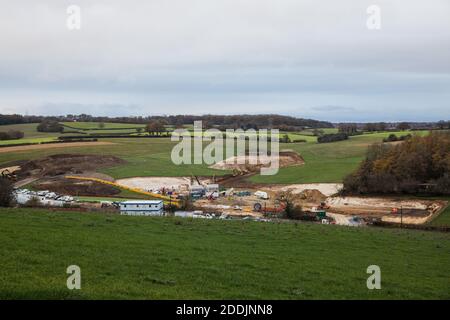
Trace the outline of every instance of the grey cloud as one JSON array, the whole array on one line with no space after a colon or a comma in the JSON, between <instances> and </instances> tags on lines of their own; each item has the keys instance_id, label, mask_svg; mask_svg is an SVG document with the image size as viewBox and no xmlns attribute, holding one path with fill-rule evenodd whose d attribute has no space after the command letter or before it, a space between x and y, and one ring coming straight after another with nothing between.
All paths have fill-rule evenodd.
<instances>
[{"instance_id":1,"label":"grey cloud","mask_svg":"<svg viewBox=\"0 0 450 320\"><path fill-rule=\"evenodd\" d=\"M341 106L317 106L310 108L316 111L325 112L331 112L329 111L337 112L335 111L344 112L348 112L355 111L355 108L351 107Z\"/></svg>"},{"instance_id":2,"label":"grey cloud","mask_svg":"<svg viewBox=\"0 0 450 320\"><path fill-rule=\"evenodd\" d=\"M82 11L82 27L80 31L69 31L66 27L66 8L72 1L1 1L0 16L0 112L62 112L69 109L90 110L107 114L160 113L244 112L251 113L270 111L332 120L346 116L362 119L400 117L448 119L450 78L450 1L435 0L431 3L420 0L377 0L382 12L382 30L370 32L366 27L366 8L374 2L367 0L324 1L319 4L314 0L162 0L129 2L116 0L76 0ZM325 110L329 106L342 106L349 109L335 109Z\"/></svg>"}]
</instances>

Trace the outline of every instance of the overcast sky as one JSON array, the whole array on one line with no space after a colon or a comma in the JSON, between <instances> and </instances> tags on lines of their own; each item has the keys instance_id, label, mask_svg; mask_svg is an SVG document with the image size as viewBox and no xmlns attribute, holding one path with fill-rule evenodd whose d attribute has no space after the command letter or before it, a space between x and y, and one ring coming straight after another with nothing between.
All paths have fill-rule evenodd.
<instances>
[{"instance_id":1,"label":"overcast sky","mask_svg":"<svg viewBox=\"0 0 450 320\"><path fill-rule=\"evenodd\" d=\"M450 118L450 0L444 0L269 0L120 0L33 0L0 0L0 113L57 115L86 113L94 115L121 116L125 115L275 113L333 121L430 121ZM69 30L66 25L68 5L78 5L81 9L81 30ZM367 26L367 8L374 3L381 9L381 30L370 30Z\"/></svg>"}]
</instances>

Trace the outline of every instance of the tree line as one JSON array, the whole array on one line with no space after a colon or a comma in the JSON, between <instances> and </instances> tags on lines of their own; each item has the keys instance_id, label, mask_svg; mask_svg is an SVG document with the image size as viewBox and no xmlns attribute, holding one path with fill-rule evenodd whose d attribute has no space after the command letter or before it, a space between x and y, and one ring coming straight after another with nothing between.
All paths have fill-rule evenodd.
<instances>
[{"instance_id":1,"label":"tree line","mask_svg":"<svg viewBox=\"0 0 450 320\"><path fill-rule=\"evenodd\" d=\"M446 131L441 132L435 131L426 136L413 136L398 145L376 144L369 147L366 157L357 170L344 179L344 193L353 194L388 193L417 193L450 194L450 132Z\"/></svg>"},{"instance_id":2,"label":"tree line","mask_svg":"<svg viewBox=\"0 0 450 320\"><path fill-rule=\"evenodd\" d=\"M139 124L146 124L155 121L162 121L168 125L177 126L191 124L195 121L201 120L215 126L225 125L229 128L279 128L280 126L289 127L294 127L329 128L333 127L332 123L310 119L297 118L289 116L271 114L249 115L181 115L137 117L98 117L85 114L78 115L54 116L25 116L16 114L14 115L0 115L0 125L10 124L37 123L45 121L70 122L70 121L91 122L105 122Z\"/></svg>"},{"instance_id":3,"label":"tree line","mask_svg":"<svg viewBox=\"0 0 450 320\"><path fill-rule=\"evenodd\" d=\"M348 134L340 132L339 133L329 134L324 134L318 137L317 141L319 142L317 143L327 143L345 140L349 139L348 138Z\"/></svg>"},{"instance_id":4,"label":"tree line","mask_svg":"<svg viewBox=\"0 0 450 320\"><path fill-rule=\"evenodd\" d=\"M43 120L37 127L37 131L40 132L62 132L64 131L64 127L58 122L53 120Z\"/></svg>"}]
</instances>

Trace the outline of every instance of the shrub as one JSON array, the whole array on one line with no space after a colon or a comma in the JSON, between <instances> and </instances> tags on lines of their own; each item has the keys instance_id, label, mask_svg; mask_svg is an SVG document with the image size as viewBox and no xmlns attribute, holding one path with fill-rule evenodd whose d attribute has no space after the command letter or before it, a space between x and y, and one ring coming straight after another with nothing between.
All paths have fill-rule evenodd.
<instances>
[{"instance_id":1,"label":"shrub","mask_svg":"<svg viewBox=\"0 0 450 320\"><path fill-rule=\"evenodd\" d=\"M24 205L26 207L41 207L42 205L42 204L38 197L33 197L29 199Z\"/></svg>"},{"instance_id":2,"label":"shrub","mask_svg":"<svg viewBox=\"0 0 450 320\"><path fill-rule=\"evenodd\" d=\"M334 134L326 134L318 137L318 143L327 143L331 142L340 141L348 139L348 135L345 133L338 133Z\"/></svg>"},{"instance_id":3,"label":"shrub","mask_svg":"<svg viewBox=\"0 0 450 320\"><path fill-rule=\"evenodd\" d=\"M289 134L284 134L281 138L280 136L279 142L282 143L290 143L291 141L288 135Z\"/></svg>"},{"instance_id":4,"label":"shrub","mask_svg":"<svg viewBox=\"0 0 450 320\"><path fill-rule=\"evenodd\" d=\"M403 141L412 137L412 135L411 134L403 135L399 137L398 137L394 134L390 134L388 137L383 139L383 142L388 142Z\"/></svg>"},{"instance_id":5,"label":"shrub","mask_svg":"<svg viewBox=\"0 0 450 320\"><path fill-rule=\"evenodd\" d=\"M397 136L394 134L390 134L388 137L383 139L383 142L392 142L397 141L399 140Z\"/></svg>"},{"instance_id":6,"label":"shrub","mask_svg":"<svg viewBox=\"0 0 450 320\"><path fill-rule=\"evenodd\" d=\"M47 120L43 120L37 127L37 131L42 132L61 132L65 129L64 128L61 124L56 121Z\"/></svg>"},{"instance_id":7,"label":"shrub","mask_svg":"<svg viewBox=\"0 0 450 320\"><path fill-rule=\"evenodd\" d=\"M11 140L20 139L24 137L24 133L20 131L16 130L10 130L6 132L0 132L0 140Z\"/></svg>"},{"instance_id":8,"label":"shrub","mask_svg":"<svg viewBox=\"0 0 450 320\"><path fill-rule=\"evenodd\" d=\"M11 181L10 180L6 178L0 177L0 207L6 207L10 206L13 200L13 185Z\"/></svg>"}]
</instances>

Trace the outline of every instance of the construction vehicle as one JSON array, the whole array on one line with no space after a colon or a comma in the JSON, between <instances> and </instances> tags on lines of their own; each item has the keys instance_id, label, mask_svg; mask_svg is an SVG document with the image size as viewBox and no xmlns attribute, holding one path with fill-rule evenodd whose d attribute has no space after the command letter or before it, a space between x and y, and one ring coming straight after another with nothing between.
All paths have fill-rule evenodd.
<instances>
[{"instance_id":1,"label":"construction vehicle","mask_svg":"<svg viewBox=\"0 0 450 320\"><path fill-rule=\"evenodd\" d=\"M328 218L325 211L331 207L327 205L326 204L325 202L321 202L319 206L315 207L312 208L311 212L316 214L316 217L318 221L323 220Z\"/></svg>"},{"instance_id":2,"label":"construction vehicle","mask_svg":"<svg viewBox=\"0 0 450 320\"><path fill-rule=\"evenodd\" d=\"M314 213L317 219L318 220L325 219L326 217L326 210L319 206L317 207L313 207L311 210L312 213Z\"/></svg>"},{"instance_id":3,"label":"construction vehicle","mask_svg":"<svg viewBox=\"0 0 450 320\"><path fill-rule=\"evenodd\" d=\"M253 205L253 207L254 211L258 212L262 212L267 213L267 212L272 213L280 213L284 211L286 207L283 203L280 204L273 207L267 207L267 205L265 203L264 205L258 202Z\"/></svg>"}]
</instances>

